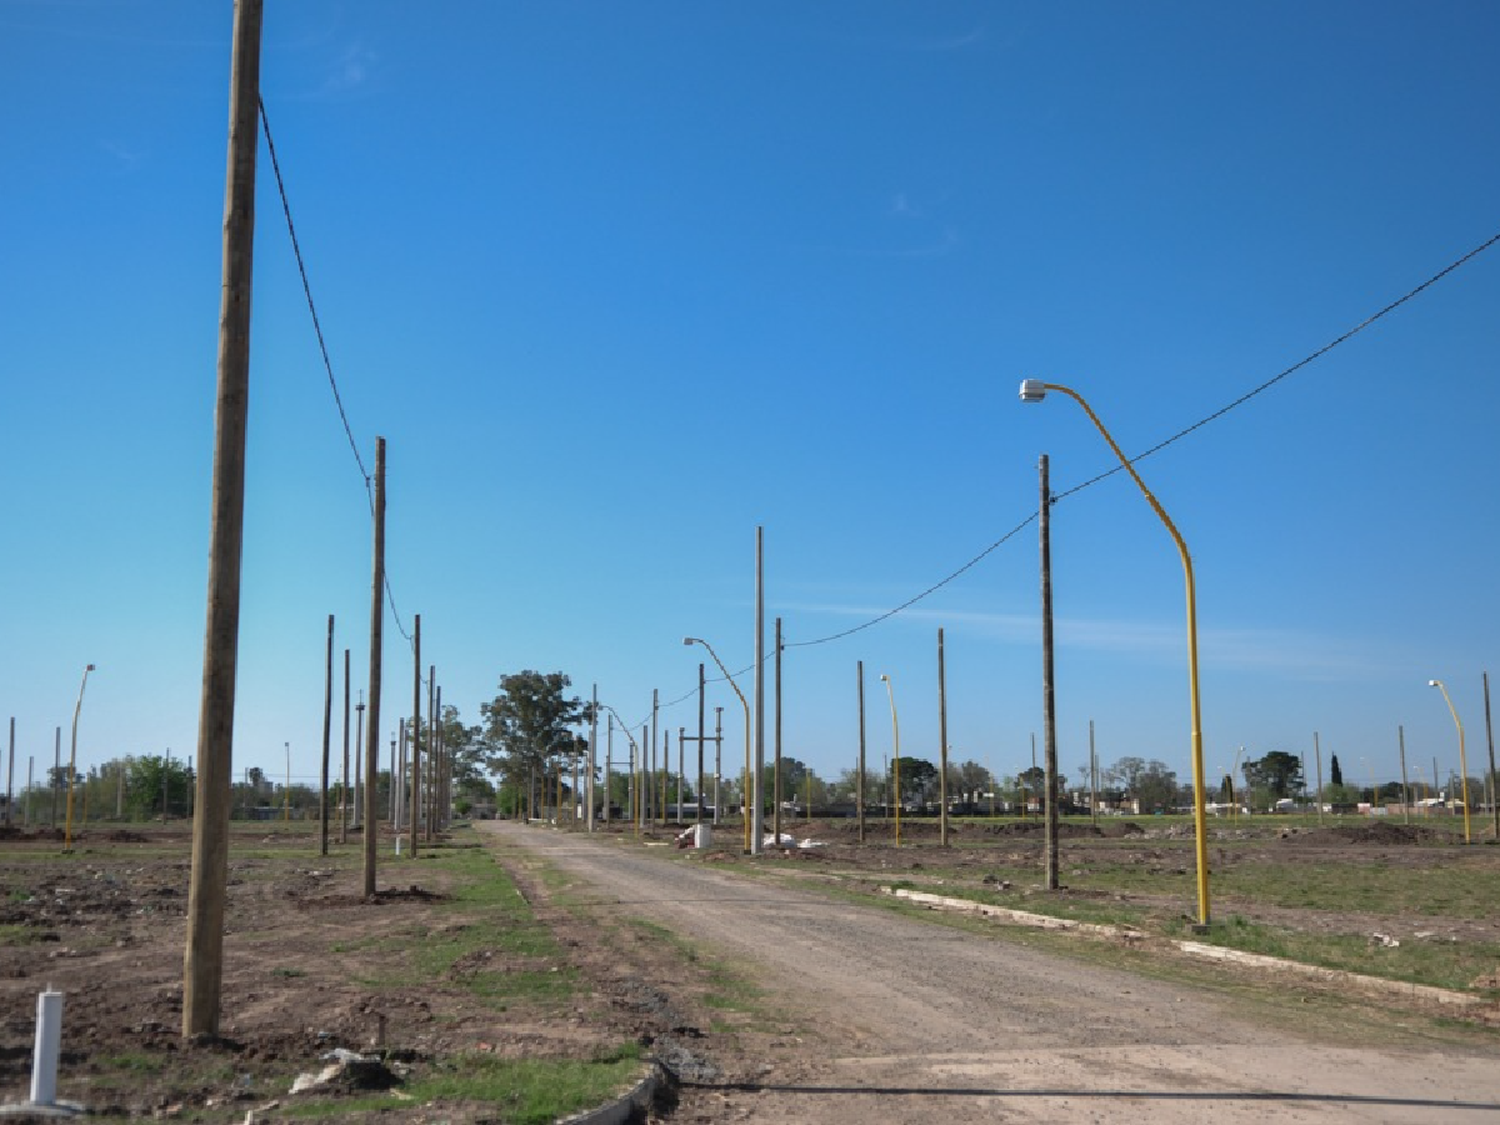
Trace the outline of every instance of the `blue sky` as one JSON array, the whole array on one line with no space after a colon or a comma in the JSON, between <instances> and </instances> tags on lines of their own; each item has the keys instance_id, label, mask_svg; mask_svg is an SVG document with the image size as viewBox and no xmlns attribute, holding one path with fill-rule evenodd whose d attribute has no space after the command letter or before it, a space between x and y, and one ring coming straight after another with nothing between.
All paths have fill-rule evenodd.
<instances>
[{"instance_id":1,"label":"blue sky","mask_svg":"<svg viewBox=\"0 0 1500 1125\"><path fill-rule=\"evenodd\" d=\"M879 625L821 644L940 583L1036 511L1041 453L1059 493L1112 467L1111 454L1073 403L1019 404L1018 381L1033 376L1075 386L1133 455L1198 422L1312 353L1500 232L1500 7L1476 3L504 4L268 3L261 86L335 374L365 463L379 434L389 442L389 576L402 630L422 614L424 659L469 723L510 670L563 670L634 723L695 687L701 635L736 672L754 661L754 529L765 527L767 621L785 619L783 749L831 778L855 761L855 662L864 661L870 760L892 747L882 672L893 678L904 754L937 758L936 630L944 627L951 753L1013 774L1042 730L1038 547L1033 523L939 590ZM195 748L204 620L231 15L229 0L0 0L0 132L6 142L0 232L0 714L17 716L18 778L68 733L83 664L94 662L79 735L79 763ZM1499 671L1494 491L1500 461L1500 247L1491 248L1343 345L1139 466L1192 548L1198 579L1206 768L1320 742L1354 777L1396 778L1398 725L1412 766L1457 768L1457 732L1429 678L1445 679L1467 730L1471 776L1485 759L1482 671ZM370 528L364 485L332 401L263 144L260 160L236 766L317 775L327 614L361 681L367 664ZM1053 506L1059 757L1071 776L1087 760L1090 719L1102 764L1134 754L1189 772L1182 572L1169 537L1126 477L1118 474ZM387 617L384 727L410 707L410 649ZM738 761L739 704L721 683L711 693ZM691 700L662 712L664 731L697 722Z\"/></svg>"}]
</instances>

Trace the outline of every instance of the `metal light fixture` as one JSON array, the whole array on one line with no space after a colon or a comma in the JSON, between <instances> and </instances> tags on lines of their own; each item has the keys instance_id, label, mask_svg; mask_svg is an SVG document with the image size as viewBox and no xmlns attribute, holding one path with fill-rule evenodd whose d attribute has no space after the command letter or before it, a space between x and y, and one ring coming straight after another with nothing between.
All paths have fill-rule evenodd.
<instances>
[{"instance_id":1,"label":"metal light fixture","mask_svg":"<svg viewBox=\"0 0 1500 1125\"><path fill-rule=\"evenodd\" d=\"M1428 686L1438 688L1446 702L1458 730L1460 755L1461 789L1462 795L1465 841L1466 845L1471 843L1468 789L1464 729L1442 681L1437 679L1431 679ZM1434 782L1436 786L1436 776Z\"/></svg>"},{"instance_id":2,"label":"metal light fixture","mask_svg":"<svg viewBox=\"0 0 1500 1125\"><path fill-rule=\"evenodd\" d=\"M1170 534L1180 554L1185 579L1190 698L1191 754L1194 788L1194 806L1199 917L1198 928L1206 929L1210 922L1210 908L1207 837L1198 668L1195 587L1191 558L1184 540L1172 521L1103 424L1080 394L1066 386L1028 378L1020 384L1019 396L1023 403L1040 403L1050 390L1065 394L1079 404L1139 488Z\"/></svg>"}]
</instances>

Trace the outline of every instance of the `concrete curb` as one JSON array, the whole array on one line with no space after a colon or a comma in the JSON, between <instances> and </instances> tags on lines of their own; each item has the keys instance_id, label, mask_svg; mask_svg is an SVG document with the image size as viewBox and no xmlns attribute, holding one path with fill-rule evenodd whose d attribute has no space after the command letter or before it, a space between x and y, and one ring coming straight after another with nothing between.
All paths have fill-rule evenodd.
<instances>
[{"instance_id":1,"label":"concrete curb","mask_svg":"<svg viewBox=\"0 0 1500 1125\"><path fill-rule=\"evenodd\" d=\"M991 905L964 899L958 899L904 889L881 887L881 892L935 909L976 914L1031 927L1085 933L1131 941L1144 940L1144 932L1129 927L1081 922Z\"/></svg>"},{"instance_id":2,"label":"concrete curb","mask_svg":"<svg viewBox=\"0 0 1500 1125\"><path fill-rule=\"evenodd\" d=\"M1198 942L1173 940L1170 944L1180 952L1193 956L1322 980L1377 995L1396 995L1452 1007L1470 1007L1488 1003L1484 998L1456 991L1332 969ZM1021 925L1053 930L1078 932L1122 939L1128 942L1143 941L1146 934L1129 927L1084 923L922 892L881 887L881 892L939 910L975 914Z\"/></svg>"},{"instance_id":3,"label":"concrete curb","mask_svg":"<svg viewBox=\"0 0 1500 1125\"><path fill-rule=\"evenodd\" d=\"M1396 994L1449 1006L1466 1007L1486 1003L1483 998L1442 988L1392 980L1328 968L1191 941L1173 941L1173 945L1183 953L1230 963L1283 972L1325 980L1375 994Z\"/></svg>"},{"instance_id":4,"label":"concrete curb","mask_svg":"<svg viewBox=\"0 0 1500 1125\"><path fill-rule=\"evenodd\" d=\"M559 1120L555 1125L624 1125L637 1110L645 1110L650 1106L665 1076L660 1064L653 1061L649 1066L647 1072L632 1089L609 1103L591 1110Z\"/></svg>"}]
</instances>

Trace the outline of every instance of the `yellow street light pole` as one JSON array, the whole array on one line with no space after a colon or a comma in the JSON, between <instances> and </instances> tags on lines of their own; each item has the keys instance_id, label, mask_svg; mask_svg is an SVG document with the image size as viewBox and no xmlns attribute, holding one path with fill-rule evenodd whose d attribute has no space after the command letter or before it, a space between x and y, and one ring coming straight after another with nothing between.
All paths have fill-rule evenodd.
<instances>
[{"instance_id":1,"label":"yellow street light pole","mask_svg":"<svg viewBox=\"0 0 1500 1125\"><path fill-rule=\"evenodd\" d=\"M901 805L899 727L891 680L887 674L881 674L880 678L887 686L892 718L894 751L893 756L895 824L895 846L899 848L901 841Z\"/></svg>"},{"instance_id":2,"label":"yellow street light pole","mask_svg":"<svg viewBox=\"0 0 1500 1125\"><path fill-rule=\"evenodd\" d=\"M742 704L745 714L745 765L742 803L745 823L743 836L744 850L747 855L754 851L751 838L752 818L751 799L751 717L750 706L734 679L709 643L699 638L683 637L684 646L699 644L706 649L727 680Z\"/></svg>"},{"instance_id":3,"label":"yellow street light pole","mask_svg":"<svg viewBox=\"0 0 1500 1125\"><path fill-rule=\"evenodd\" d=\"M1179 552L1185 577L1191 723L1191 757L1193 773L1199 927L1206 928L1210 923L1210 904L1205 805L1197 642L1195 585L1190 553L1179 531L1100 420L1080 394L1068 387L1039 380L1027 380L1021 383L1020 396L1023 403L1041 402L1049 390L1067 395L1079 404L1141 491L1170 534Z\"/></svg>"},{"instance_id":4,"label":"yellow street light pole","mask_svg":"<svg viewBox=\"0 0 1500 1125\"><path fill-rule=\"evenodd\" d=\"M1468 787L1465 748L1464 729L1442 681L1435 679L1429 680L1429 686L1437 687L1443 695L1458 730L1460 751L1460 762L1465 841L1466 845L1471 843Z\"/></svg>"}]
</instances>

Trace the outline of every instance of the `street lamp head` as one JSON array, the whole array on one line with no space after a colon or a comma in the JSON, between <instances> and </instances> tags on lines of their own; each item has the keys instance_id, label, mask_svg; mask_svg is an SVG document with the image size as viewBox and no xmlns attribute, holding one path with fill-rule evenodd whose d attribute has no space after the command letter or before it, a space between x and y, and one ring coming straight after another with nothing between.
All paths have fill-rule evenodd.
<instances>
[{"instance_id":1,"label":"street lamp head","mask_svg":"<svg viewBox=\"0 0 1500 1125\"><path fill-rule=\"evenodd\" d=\"M692 637L684 637L682 641L683 645L690 646L696 643L699 643L697 639Z\"/></svg>"},{"instance_id":2,"label":"street lamp head","mask_svg":"<svg viewBox=\"0 0 1500 1125\"><path fill-rule=\"evenodd\" d=\"M882 673L879 678L883 682L889 682L889 675Z\"/></svg>"},{"instance_id":3,"label":"street lamp head","mask_svg":"<svg viewBox=\"0 0 1500 1125\"><path fill-rule=\"evenodd\" d=\"M1043 380L1028 379L1021 382L1019 394L1022 403L1037 403L1043 401L1046 395L1046 384Z\"/></svg>"},{"instance_id":4,"label":"street lamp head","mask_svg":"<svg viewBox=\"0 0 1500 1125\"><path fill-rule=\"evenodd\" d=\"M1429 681L1429 687L1440 687L1440 682L1434 678Z\"/></svg>"}]
</instances>

